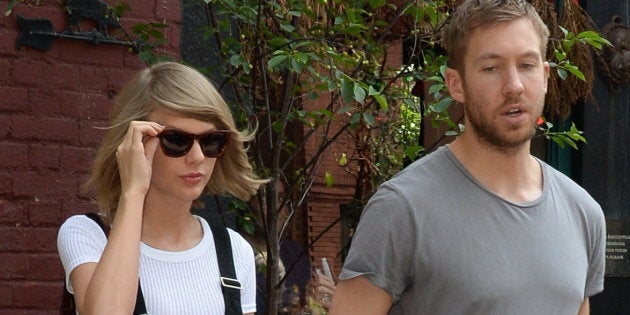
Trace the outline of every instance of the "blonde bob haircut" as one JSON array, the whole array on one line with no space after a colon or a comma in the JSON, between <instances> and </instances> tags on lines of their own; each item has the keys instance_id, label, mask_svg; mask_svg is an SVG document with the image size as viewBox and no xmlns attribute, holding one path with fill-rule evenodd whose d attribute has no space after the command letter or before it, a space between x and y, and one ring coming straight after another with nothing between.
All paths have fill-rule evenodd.
<instances>
[{"instance_id":1,"label":"blonde bob haircut","mask_svg":"<svg viewBox=\"0 0 630 315\"><path fill-rule=\"evenodd\" d=\"M121 185L116 156L117 149L126 134L131 121L146 120L148 115L156 109L160 109L175 115L212 123L218 128L231 131L229 144L222 156L217 159L212 177L205 188L205 192L218 195L231 195L243 200L249 200L257 191L260 185L268 181L257 178L248 160L244 143L253 140L253 132L242 132L237 129L229 107L210 81L203 75L190 67L174 62L161 62L138 72L117 96L109 127L94 162L91 176L84 187L94 192L102 215L107 223L111 223L115 215L121 193Z\"/></svg>"}]
</instances>

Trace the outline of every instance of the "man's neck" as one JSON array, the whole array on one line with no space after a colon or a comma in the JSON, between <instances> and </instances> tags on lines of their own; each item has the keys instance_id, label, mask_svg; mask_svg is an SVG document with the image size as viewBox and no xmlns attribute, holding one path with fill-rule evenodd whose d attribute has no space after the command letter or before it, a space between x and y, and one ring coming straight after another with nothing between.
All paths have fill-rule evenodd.
<instances>
[{"instance_id":1,"label":"man's neck","mask_svg":"<svg viewBox=\"0 0 630 315\"><path fill-rule=\"evenodd\" d=\"M507 200L518 203L532 201L538 198L542 192L542 177L541 166L529 152L530 142L528 141L520 146L506 150L492 147L488 144L480 143L473 138L463 135L450 144L449 148L464 167L470 172L472 176L489 190Z\"/></svg>"}]
</instances>

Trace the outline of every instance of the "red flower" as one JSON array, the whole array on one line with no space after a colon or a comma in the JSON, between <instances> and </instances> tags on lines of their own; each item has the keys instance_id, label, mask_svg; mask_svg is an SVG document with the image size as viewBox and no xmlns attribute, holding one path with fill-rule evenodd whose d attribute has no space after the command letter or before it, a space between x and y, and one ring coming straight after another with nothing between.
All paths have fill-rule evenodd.
<instances>
[{"instance_id":1,"label":"red flower","mask_svg":"<svg viewBox=\"0 0 630 315\"><path fill-rule=\"evenodd\" d=\"M536 122L537 125L539 126L545 123L545 119L541 116L539 117L538 118Z\"/></svg>"}]
</instances>

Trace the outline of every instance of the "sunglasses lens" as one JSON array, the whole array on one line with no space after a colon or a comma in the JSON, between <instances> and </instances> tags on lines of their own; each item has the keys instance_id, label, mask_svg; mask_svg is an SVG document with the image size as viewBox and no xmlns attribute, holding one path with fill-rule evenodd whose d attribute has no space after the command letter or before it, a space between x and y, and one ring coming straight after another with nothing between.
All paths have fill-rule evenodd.
<instances>
[{"instance_id":1,"label":"sunglasses lens","mask_svg":"<svg viewBox=\"0 0 630 315\"><path fill-rule=\"evenodd\" d=\"M159 136L162 150L165 155L171 157L181 157L187 154L191 149L195 139L198 139L199 144L205 157L210 158L215 158L221 155L225 149L229 139L228 132L222 131L215 131L200 135L195 135L177 131L169 131L171 130L162 132Z\"/></svg>"},{"instance_id":2,"label":"sunglasses lens","mask_svg":"<svg viewBox=\"0 0 630 315\"><path fill-rule=\"evenodd\" d=\"M211 133L200 137L199 142L203 152L206 157L212 158L220 156L223 152L226 146L228 139L228 133Z\"/></svg>"},{"instance_id":3,"label":"sunglasses lens","mask_svg":"<svg viewBox=\"0 0 630 315\"><path fill-rule=\"evenodd\" d=\"M180 157L185 155L190 149L194 140L193 138L186 134L181 133L177 132L164 132L161 136L161 145L163 152L166 156L175 157Z\"/></svg>"}]
</instances>

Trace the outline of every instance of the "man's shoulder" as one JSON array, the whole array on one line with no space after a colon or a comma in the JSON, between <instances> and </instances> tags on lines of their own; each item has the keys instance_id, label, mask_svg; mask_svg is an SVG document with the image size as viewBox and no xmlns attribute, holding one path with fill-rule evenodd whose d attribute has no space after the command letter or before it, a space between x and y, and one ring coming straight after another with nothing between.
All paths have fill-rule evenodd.
<instances>
[{"instance_id":1,"label":"man's shoulder","mask_svg":"<svg viewBox=\"0 0 630 315\"><path fill-rule=\"evenodd\" d=\"M549 185L549 189L554 196L565 196L565 200L587 211L588 214L603 217L603 212L601 207L597 201L582 187L572 179L570 177L546 163L541 161L544 176L547 176L544 182Z\"/></svg>"},{"instance_id":2,"label":"man's shoulder","mask_svg":"<svg viewBox=\"0 0 630 315\"><path fill-rule=\"evenodd\" d=\"M552 166L543 161L540 161L541 166L543 169L543 176L547 176L545 182L551 185L551 189L559 189L566 190L567 192L590 196L587 191L572 179L568 176Z\"/></svg>"}]
</instances>

